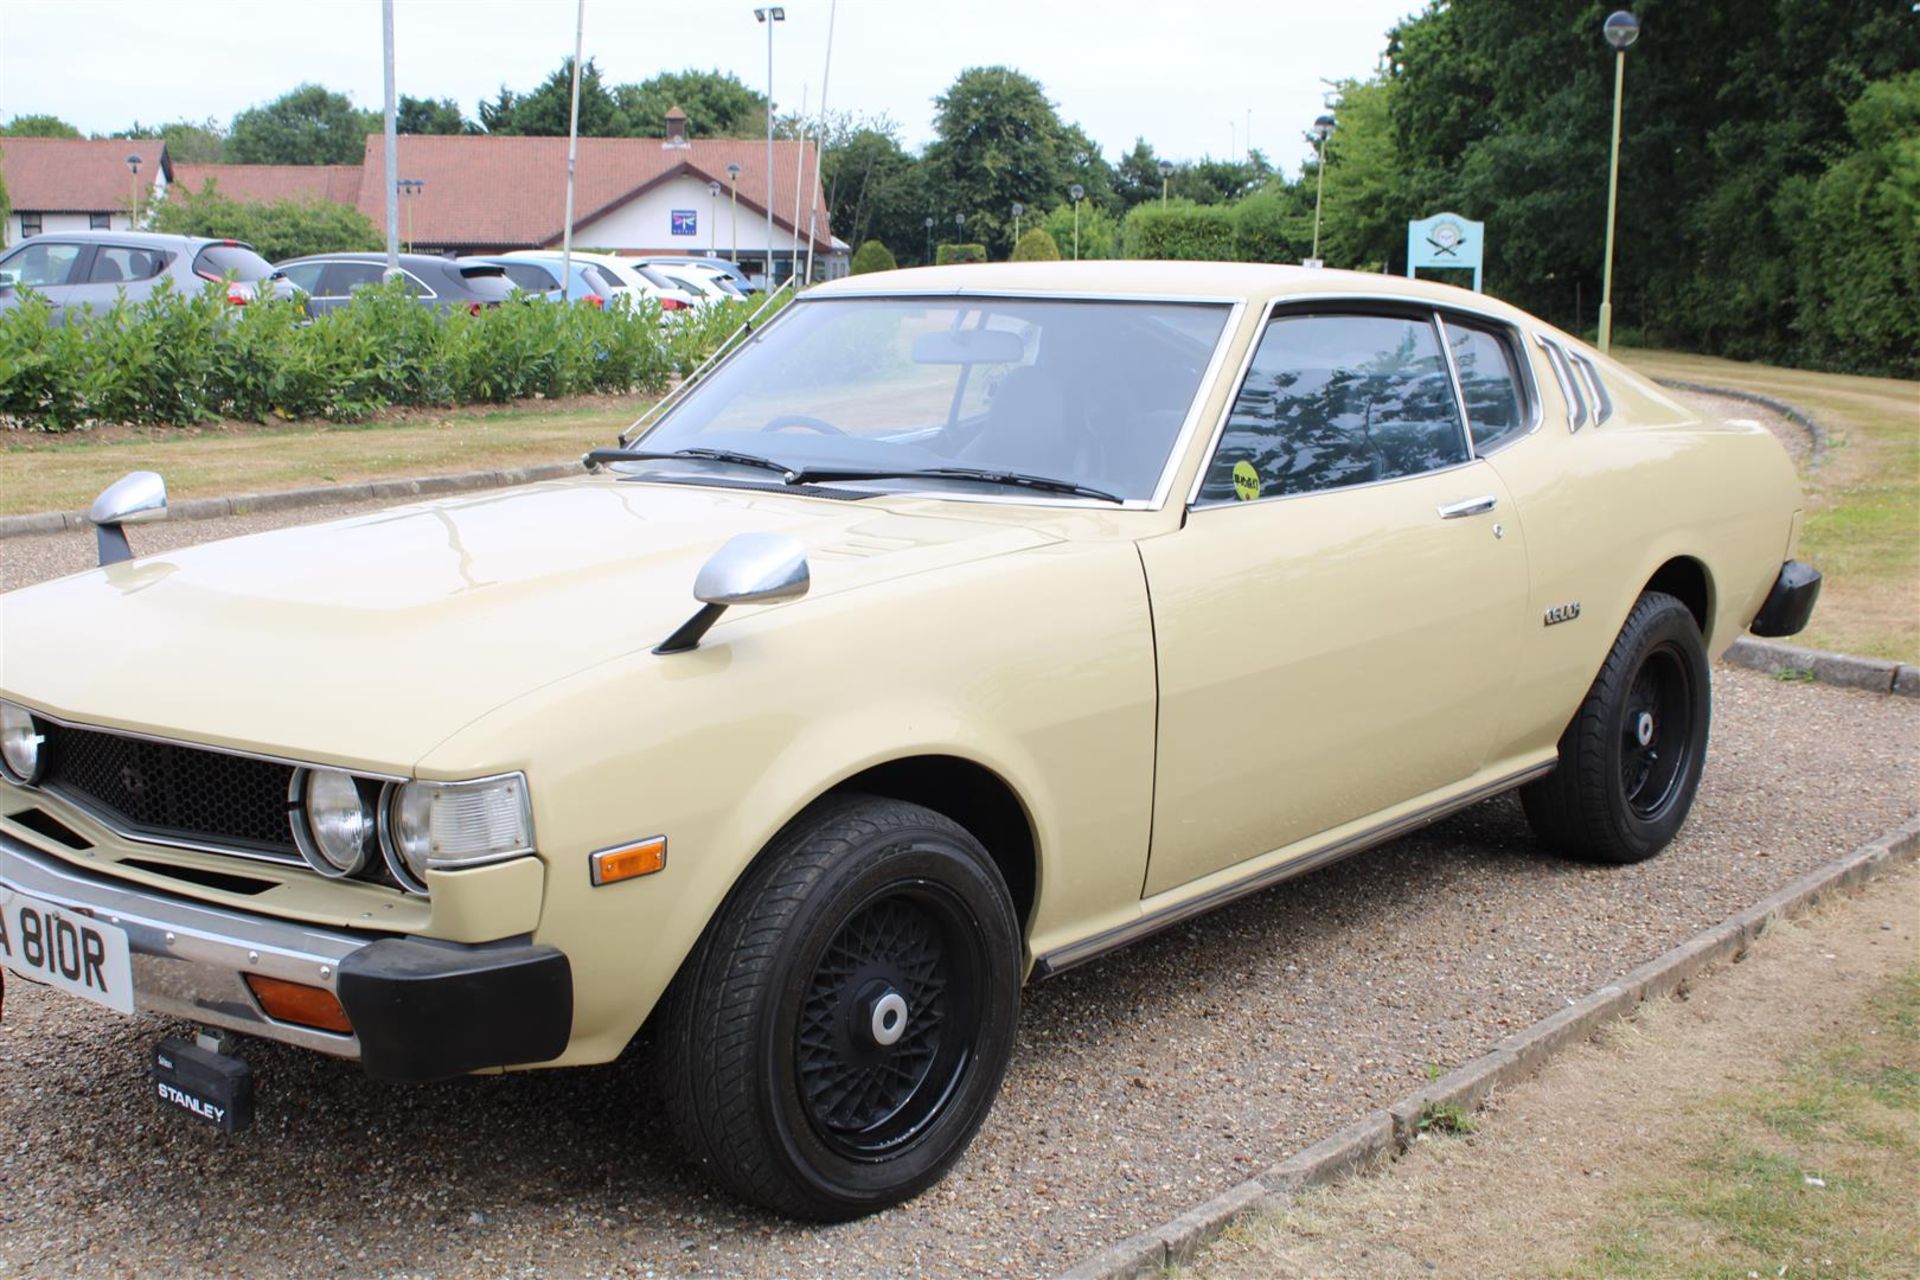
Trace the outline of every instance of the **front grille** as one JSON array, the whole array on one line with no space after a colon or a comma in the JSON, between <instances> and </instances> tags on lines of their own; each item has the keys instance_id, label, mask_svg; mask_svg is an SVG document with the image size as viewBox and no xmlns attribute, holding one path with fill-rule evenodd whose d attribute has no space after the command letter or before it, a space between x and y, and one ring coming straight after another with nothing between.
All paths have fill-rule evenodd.
<instances>
[{"instance_id":1,"label":"front grille","mask_svg":"<svg viewBox=\"0 0 1920 1280\"><path fill-rule=\"evenodd\" d=\"M43 722L49 762L42 786L91 810L117 828L136 835L220 846L296 863L302 861L288 823L288 795L294 766L186 746Z\"/></svg>"}]
</instances>

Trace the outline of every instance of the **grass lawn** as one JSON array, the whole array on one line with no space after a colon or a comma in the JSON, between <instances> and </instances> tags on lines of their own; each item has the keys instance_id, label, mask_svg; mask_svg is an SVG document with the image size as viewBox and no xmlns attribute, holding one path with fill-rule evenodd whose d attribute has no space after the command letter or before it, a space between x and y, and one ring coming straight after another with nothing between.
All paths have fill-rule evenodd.
<instances>
[{"instance_id":1,"label":"grass lawn","mask_svg":"<svg viewBox=\"0 0 1920 1280\"><path fill-rule=\"evenodd\" d=\"M648 407L647 397L585 398L530 407L477 407L390 415L368 423L272 426L226 422L199 428L110 429L64 436L11 431L0 438L0 514L84 509L101 489L127 471L150 469L163 473L171 497L182 498L267 491L391 476L425 475L519 466L572 459L594 445L607 444Z\"/></svg>"},{"instance_id":2,"label":"grass lawn","mask_svg":"<svg viewBox=\"0 0 1920 1280\"><path fill-rule=\"evenodd\" d=\"M1910 662L1920 661L1920 382L1816 373L1671 352L1616 349L1614 354L1635 369L1652 376L1752 391L1791 403L1811 414L1829 434L1829 449L1817 471L1802 477L1809 503L1801 554L1824 573L1822 596L1808 631L1791 643Z\"/></svg>"}]
</instances>

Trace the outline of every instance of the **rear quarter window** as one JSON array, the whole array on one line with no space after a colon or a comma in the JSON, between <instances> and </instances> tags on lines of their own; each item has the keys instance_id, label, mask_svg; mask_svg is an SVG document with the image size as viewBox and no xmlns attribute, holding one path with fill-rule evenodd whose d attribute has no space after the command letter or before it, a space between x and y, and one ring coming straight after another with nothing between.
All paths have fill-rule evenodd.
<instances>
[{"instance_id":1,"label":"rear quarter window","mask_svg":"<svg viewBox=\"0 0 1920 1280\"><path fill-rule=\"evenodd\" d=\"M272 265L246 245L218 243L204 246L196 256L191 269L204 279L217 280L230 274L239 281L256 282L265 279L273 270Z\"/></svg>"}]
</instances>

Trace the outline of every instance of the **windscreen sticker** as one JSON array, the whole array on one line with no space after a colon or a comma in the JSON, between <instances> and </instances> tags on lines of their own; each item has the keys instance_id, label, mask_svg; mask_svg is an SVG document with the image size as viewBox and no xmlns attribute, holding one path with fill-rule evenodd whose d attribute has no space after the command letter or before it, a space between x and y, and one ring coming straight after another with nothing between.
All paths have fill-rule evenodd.
<instances>
[{"instance_id":1,"label":"windscreen sticker","mask_svg":"<svg viewBox=\"0 0 1920 1280\"><path fill-rule=\"evenodd\" d=\"M1259 498L1261 491L1261 481L1256 469L1248 460L1241 460L1234 465L1232 477L1235 494L1238 500L1245 501Z\"/></svg>"}]
</instances>

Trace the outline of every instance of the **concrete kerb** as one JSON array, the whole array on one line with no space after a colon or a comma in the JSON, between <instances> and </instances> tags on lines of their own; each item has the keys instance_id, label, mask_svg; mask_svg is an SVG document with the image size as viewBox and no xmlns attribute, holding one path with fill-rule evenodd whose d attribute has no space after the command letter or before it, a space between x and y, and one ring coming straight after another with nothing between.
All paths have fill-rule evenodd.
<instances>
[{"instance_id":1,"label":"concrete kerb","mask_svg":"<svg viewBox=\"0 0 1920 1280\"><path fill-rule=\"evenodd\" d=\"M1478 1110L1499 1090L1531 1077L1566 1047L1589 1040L1602 1026L1633 1011L1642 1001L1666 997L1713 962L1738 958L1773 921L1800 916L1836 891L1860 885L1920 852L1920 817L1813 871L1574 1004L1501 1041L1494 1049L1386 1109L1372 1112L1257 1176L1153 1229L1113 1244L1063 1273L1060 1280L1135 1280L1187 1262L1238 1218L1282 1207L1303 1189L1332 1183L1403 1153L1418 1137L1420 1119L1429 1106L1454 1106L1465 1112Z\"/></svg>"},{"instance_id":2,"label":"concrete kerb","mask_svg":"<svg viewBox=\"0 0 1920 1280\"><path fill-rule=\"evenodd\" d=\"M1785 678L1807 679L1830 685L1920 698L1920 668L1907 664L1811 649L1742 635L1727 651L1723 659L1728 663Z\"/></svg>"},{"instance_id":3,"label":"concrete kerb","mask_svg":"<svg viewBox=\"0 0 1920 1280\"><path fill-rule=\"evenodd\" d=\"M185 499L169 502L166 519L175 521L212 519L241 514L282 511L366 501L470 491L532 483L581 473L578 462L559 462L519 468L354 482L230 496ZM44 512L0 517L0 538L88 529L84 511Z\"/></svg>"}]
</instances>

